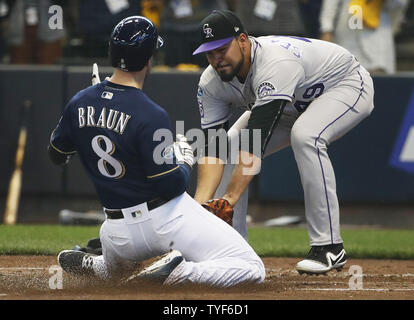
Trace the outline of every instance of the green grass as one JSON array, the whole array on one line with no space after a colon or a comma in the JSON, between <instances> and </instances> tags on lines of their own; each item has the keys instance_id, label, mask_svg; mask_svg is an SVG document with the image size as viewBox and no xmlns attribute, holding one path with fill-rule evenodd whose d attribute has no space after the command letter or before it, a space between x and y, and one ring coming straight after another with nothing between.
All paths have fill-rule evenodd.
<instances>
[{"instance_id":1,"label":"green grass","mask_svg":"<svg viewBox=\"0 0 414 320\"><path fill-rule=\"evenodd\" d=\"M355 258L399 259L414 259L414 230L396 230L362 229L346 229L341 231L344 242L345 248L350 257ZM260 256L303 257L309 250L309 240L306 228L251 228L249 231L249 242Z\"/></svg>"},{"instance_id":2,"label":"green grass","mask_svg":"<svg viewBox=\"0 0 414 320\"><path fill-rule=\"evenodd\" d=\"M20 225L12 226L0 225L0 254L19 254L54 255L64 249L72 249L76 244L85 245L89 239L97 237L99 233L99 227L79 226L39 225ZM344 229L342 234L347 252L353 258L403 259L414 259L414 230L389 230L367 229ZM306 255L309 249L309 240L306 228L249 228L249 242L260 256L299 257Z\"/></svg>"},{"instance_id":3,"label":"green grass","mask_svg":"<svg viewBox=\"0 0 414 320\"><path fill-rule=\"evenodd\" d=\"M92 238L98 237L99 233L99 227L73 226L43 225L20 225L10 226L0 225L0 254L20 254L27 255L31 254L42 255L53 255L64 249L71 249L77 244L86 245L87 241Z\"/></svg>"}]
</instances>

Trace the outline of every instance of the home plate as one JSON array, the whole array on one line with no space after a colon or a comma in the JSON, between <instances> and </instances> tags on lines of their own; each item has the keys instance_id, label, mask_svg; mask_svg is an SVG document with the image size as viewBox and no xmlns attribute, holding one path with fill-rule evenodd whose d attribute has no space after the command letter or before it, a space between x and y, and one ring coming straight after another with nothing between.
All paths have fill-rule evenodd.
<instances>
[{"instance_id":1,"label":"home plate","mask_svg":"<svg viewBox=\"0 0 414 320\"><path fill-rule=\"evenodd\" d=\"M297 224L301 222L301 217L295 216L282 216L280 217L271 219L264 222L264 226L268 227L285 226L295 224Z\"/></svg>"}]
</instances>

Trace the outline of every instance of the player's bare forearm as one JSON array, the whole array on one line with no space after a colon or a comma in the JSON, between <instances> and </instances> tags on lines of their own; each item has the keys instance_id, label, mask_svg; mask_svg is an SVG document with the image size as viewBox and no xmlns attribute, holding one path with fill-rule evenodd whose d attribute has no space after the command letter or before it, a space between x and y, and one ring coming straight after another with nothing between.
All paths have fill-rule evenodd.
<instances>
[{"instance_id":1,"label":"player's bare forearm","mask_svg":"<svg viewBox=\"0 0 414 320\"><path fill-rule=\"evenodd\" d=\"M236 166L227 188L225 194L223 198L229 201L230 204L234 207L241 196L255 175L256 175L260 172L261 164L261 159L248 152L244 151L240 151L239 158L239 162Z\"/></svg>"},{"instance_id":2,"label":"player's bare forearm","mask_svg":"<svg viewBox=\"0 0 414 320\"><path fill-rule=\"evenodd\" d=\"M223 174L224 166L224 162L219 159L211 157L204 157L199 159L197 173L198 178L197 181L197 187L196 192L194 198L197 202L202 203L212 199L220 183Z\"/></svg>"}]
</instances>

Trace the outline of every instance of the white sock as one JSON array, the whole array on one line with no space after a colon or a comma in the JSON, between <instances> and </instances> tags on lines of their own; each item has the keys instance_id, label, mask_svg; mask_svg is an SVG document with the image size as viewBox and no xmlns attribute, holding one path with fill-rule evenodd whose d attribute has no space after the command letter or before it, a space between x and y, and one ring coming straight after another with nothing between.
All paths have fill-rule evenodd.
<instances>
[{"instance_id":1,"label":"white sock","mask_svg":"<svg viewBox=\"0 0 414 320\"><path fill-rule=\"evenodd\" d=\"M93 258L93 269L96 276L103 280L105 280L109 277L109 273L108 268L104 260L103 255L100 255Z\"/></svg>"}]
</instances>

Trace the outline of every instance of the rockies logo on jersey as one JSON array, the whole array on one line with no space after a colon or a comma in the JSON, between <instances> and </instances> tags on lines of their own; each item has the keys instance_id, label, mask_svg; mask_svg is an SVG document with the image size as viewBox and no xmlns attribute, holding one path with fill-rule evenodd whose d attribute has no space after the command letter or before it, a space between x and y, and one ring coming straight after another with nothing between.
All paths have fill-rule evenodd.
<instances>
[{"instance_id":1,"label":"rockies logo on jersey","mask_svg":"<svg viewBox=\"0 0 414 320\"><path fill-rule=\"evenodd\" d=\"M209 27L209 24L205 24L203 27L203 30L206 35L206 39L209 38L213 38L214 36L212 32L214 31Z\"/></svg>"}]
</instances>

